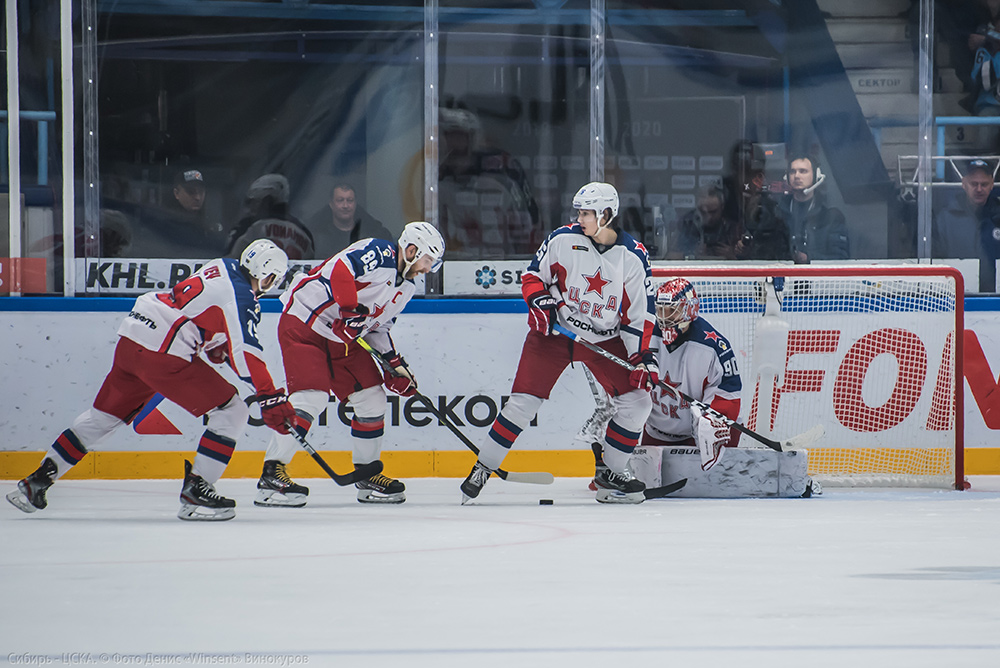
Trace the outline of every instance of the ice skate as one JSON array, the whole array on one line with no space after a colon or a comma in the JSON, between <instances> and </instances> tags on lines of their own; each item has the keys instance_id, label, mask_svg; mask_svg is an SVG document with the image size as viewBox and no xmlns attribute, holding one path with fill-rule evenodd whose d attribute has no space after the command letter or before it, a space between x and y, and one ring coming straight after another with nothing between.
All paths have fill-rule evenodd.
<instances>
[{"instance_id":1,"label":"ice skate","mask_svg":"<svg viewBox=\"0 0 1000 668\"><path fill-rule=\"evenodd\" d=\"M199 476L191 472L192 466L190 462L185 459L185 476L180 496L181 506L177 516L182 520L205 521L222 521L232 519L235 515L235 501L218 494L212 485Z\"/></svg>"},{"instance_id":2,"label":"ice skate","mask_svg":"<svg viewBox=\"0 0 1000 668\"><path fill-rule=\"evenodd\" d=\"M493 471L477 461L469 475L460 486L463 495L462 504L464 505L477 497L487 482Z\"/></svg>"},{"instance_id":3,"label":"ice skate","mask_svg":"<svg viewBox=\"0 0 1000 668\"><path fill-rule=\"evenodd\" d=\"M402 482L379 473L366 480L360 481L354 484L358 489L358 501L362 503L388 503L397 504L405 501L405 486Z\"/></svg>"},{"instance_id":4,"label":"ice skate","mask_svg":"<svg viewBox=\"0 0 1000 668\"><path fill-rule=\"evenodd\" d=\"M596 491L598 488L596 482L597 478L601 473L602 471L606 471L609 469L603 460L603 448L600 442L596 441L591 442L591 446L595 459L595 476L589 484L588 487L591 491Z\"/></svg>"},{"instance_id":5,"label":"ice skate","mask_svg":"<svg viewBox=\"0 0 1000 668\"><path fill-rule=\"evenodd\" d=\"M642 503L645 499L644 494L645 484L634 478L628 470L619 473L606 468L598 473L594 481L597 487L596 500L601 503L612 503L635 504Z\"/></svg>"},{"instance_id":6,"label":"ice skate","mask_svg":"<svg viewBox=\"0 0 1000 668\"><path fill-rule=\"evenodd\" d=\"M23 512L30 513L46 508L47 504L46 491L54 483L57 470L56 464L47 456L37 470L24 479L18 482L17 489L6 495L7 500Z\"/></svg>"},{"instance_id":7,"label":"ice skate","mask_svg":"<svg viewBox=\"0 0 1000 668\"><path fill-rule=\"evenodd\" d=\"M262 507L303 507L306 503L309 489L292 481L286 471L285 463L275 460L269 460L264 462L262 474L257 486L258 492L253 504Z\"/></svg>"}]
</instances>

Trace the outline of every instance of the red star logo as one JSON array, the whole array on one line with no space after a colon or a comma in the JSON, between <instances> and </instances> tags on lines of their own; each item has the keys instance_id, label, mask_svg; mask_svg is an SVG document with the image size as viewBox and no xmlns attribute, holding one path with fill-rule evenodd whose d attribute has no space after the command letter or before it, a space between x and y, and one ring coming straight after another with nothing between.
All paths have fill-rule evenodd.
<instances>
[{"instance_id":1,"label":"red star logo","mask_svg":"<svg viewBox=\"0 0 1000 668\"><path fill-rule=\"evenodd\" d=\"M705 338L712 341L719 342L721 338L716 332L712 331L707 331L705 334Z\"/></svg>"},{"instance_id":2,"label":"red star logo","mask_svg":"<svg viewBox=\"0 0 1000 668\"><path fill-rule=\"evenodd\" d=\"M665 371L663 376L660 379L662 383L675 390L681 385L680 381L672 382L669 373ZM679 393L675 392L667 391L671 398L680 399Z\"/></svg>"},{"instance_id":3,"label":"red star logo","mask_svg":"<svg viewBox=\"0 0 1000 668\"><path fill-rule=\"evenodd\" d=\"M636 247L639 251L640 249L644 254L648 255L648 251L644 245L640 242L636 242Z\"/></svg>"},{"instance_id":4,"label":"red star logo","mask_svg":"<svg viewBox=\"0 0 1000 668\"><path fill-rule=\"evenodd\" d=\"M386 305L382 305L374 304L374 307L368 317L377 318L384 312Z\"/></svg>"},{"instance_id":5,"label":"red star logo","mask_svg":"<svg viewBox=\"0 0 1000 668\"><path fill-rule=\"evenodd\" d=\"M587 294L591 292L596 292L601 297L603 297L603 289L610 281L604 279L601 274L600 266L593 276L583 275L588 284L588 287L584 294Z\"/></svg>"}]
</instances>

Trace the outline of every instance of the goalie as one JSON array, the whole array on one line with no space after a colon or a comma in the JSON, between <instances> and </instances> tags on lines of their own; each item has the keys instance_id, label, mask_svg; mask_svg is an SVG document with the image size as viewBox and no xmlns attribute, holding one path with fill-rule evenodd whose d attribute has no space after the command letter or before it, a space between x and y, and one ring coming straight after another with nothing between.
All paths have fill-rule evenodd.
<instances>
[{"instance_id":1,"label":"goalie","mask_svg":"<svg viewBox=\"0 0 1000 668\"><path fill-rule=\"evenodd\" d=\"M807 495L806 456L801 452L778 453L769 450L737 449L740 433L728 425L738 420L742 385L734 350L726 337L699 315L699 299L693 285L685 278L675 278L662 283L655 296L656 328L653 339L659 344L657 359L662 383L651 391L653 407L644 429L641 444L633 453L629 464L635 476L651 488L684 478L689 482L676 496L706 497L797 496ZM700 409L681 398L681 393L705 404L729 420ZM593 443L597 474L603 466L600 446ZM662 385L678 390L673 393Z\"/></svg>"}]
</instances>

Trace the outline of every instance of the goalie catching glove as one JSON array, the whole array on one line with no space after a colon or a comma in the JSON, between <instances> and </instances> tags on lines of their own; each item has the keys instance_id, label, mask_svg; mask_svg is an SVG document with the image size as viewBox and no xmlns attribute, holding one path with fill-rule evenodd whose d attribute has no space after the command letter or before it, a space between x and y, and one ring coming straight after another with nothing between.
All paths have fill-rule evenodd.
<instances>
[{"instance_id":1,"label":"goalie catching glove","mask_svg":"<svg viewBox=\"0 0 1000 668\"><path fill-rule=\"evenodd\" d=\"M294 409L288 401L284 390L280 389L268 394L259 394L257 398L261 411L262 419L267 426L282 434L290 434L289 426L295 423L296 415Z\"/></svg>"},{"instance_id":2,"label":"goalie catching glove","mask_svg":"<svg viewBox=\"0 0 1000 668\"><path fill-rule=\"evenodd\" d=\"M544 335L551 335L557 320L557 312L561 303L547 292L539 292L526 299L529 307L528 324L530 329Z\"/></svg>"},{"instance_id":3,"label":"goalie catching glove","mask_svg":"<svg viewBox=\"0 0 1000 668\"><path fill-rule=\"evenodd\" d=\"M730 441L731 433L729 423L707 411L703 411L696 406L692 405L691 410L694 426L694 439L700 452L702 470L707 471L717 464L721 458L721 454Z\"/></svg>"},{"instance_id":4,"label":"goalie catching glove","mask_svg":"<svg viewBox=\"0 0 1000 668\"><path fill-rule=\"evenodd\" d=\"M386 355L384 358L391 371L387 369L384 373L384 381L387 388L394 393L401 396L408 397L415 394L417 387L416 381L404 359L399 354L394 352L390 355Z\"/></svg>"},{"instance_id":5,"label":"goalie catching glove","mask_svg":"<svg viewBox=\"0 0 1000 668\"><path fill-rule=\"evenodd\" d=\"M635 367L630 373L629 382L632 387L649 391L659 383L658 370L655 356L652 350L646 350L634 354L629 358L629 362Z\"/></svg>"}]
</instances>

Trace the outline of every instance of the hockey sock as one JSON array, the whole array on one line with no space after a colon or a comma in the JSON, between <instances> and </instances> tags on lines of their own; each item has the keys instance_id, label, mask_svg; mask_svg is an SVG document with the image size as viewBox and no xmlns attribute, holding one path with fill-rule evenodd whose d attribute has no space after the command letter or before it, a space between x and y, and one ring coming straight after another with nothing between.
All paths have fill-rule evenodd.
<instances>
[{"instance_id":1,"label":"hockey sock","mask_svg":"<svg viewBox=\"0 0 1000 668\"><path fill-rule=\"evenodd\" d=\"M484 441L480 449L479 461L485 466L494 470L500 467L503 460L517 438L537 413L543 399L535 396L521 393L517 393L512 395L501 411L490 430L488 439Z\"/></svg>"},{"instance_id":2,"label":"hockey sock","mask_svg":"<svg viewBox=\"0 0 1000 668\"><path fill-rule=\"evenodd\" d=\"M192 473L200 476L207 482L214 485L222 476L231 458L236 446L235 440L216 434L210 430L206 430L200 440L192 468Z\"/></svg>"},{"instance_id":3,"label":"hockey sock","mask_svg":"<svg viewBox=\"0 0 1000 668\"><path fill-rule=\"evenodd\" d=\"M71 429L66 429L54 442L45 456L54 462L57 468L56 477L57 479L66 473L81 460L89 452Z\"/></svg>"},{"instance_id":4,"label":"hockey sock","mask_svg":"<svg viewBox=\"0 0 1000 668\"><path fill-rule=\"evenodd\" d=\"M353 439L353 460L355 464L365 464L373 462L379 459L380 455L382 439L384 432L384 416L373 418L368 418L355 416L351 424L351 432Z\"/></svg>"},{"instance_id":5,"label":"hockey sock","mask_svg":"<svg viewBox=\"0 0 1000 668\"><path fill-rule=\"evenodd\" d=\"M618 472L624 471L641 434L637 432L626 430L617 423L613 418L609 423L605 436L604 461L611 470Z\"/></svg>"}]
</instances>

